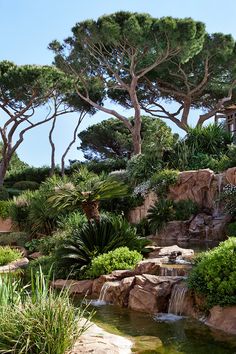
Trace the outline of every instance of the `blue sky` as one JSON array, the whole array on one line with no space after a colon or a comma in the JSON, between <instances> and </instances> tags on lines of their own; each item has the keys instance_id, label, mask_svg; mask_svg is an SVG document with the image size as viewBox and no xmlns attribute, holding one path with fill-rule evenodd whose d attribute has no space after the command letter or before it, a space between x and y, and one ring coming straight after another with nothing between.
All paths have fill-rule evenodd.
<instances>
[{"instance_id":1,"label":"blue sky","mask_svg":"<svg viewBox=\"0 0 236 354\"><path fill-rule=\"evenodd\" d=\"M11 60L18 64L50 64L53 59L52 55L47 49L48 43L54 39L62 40L70 34L70 30L75 23L88 18L96 18L101 15L123 10L149 13L155 17L169 16L178 17L190 17L204 22L208 32L216 32L231 33L236 39L236 0L129 0L89 0L85 1L79 0L0 0L0 11L1 15L0 28L0 60ZM29 164L37 166L49 164L50 158L48 139L48 125L31 131L18 151L19 157ZM60 156L71 137L76 120L75 115L58 120L55 138L57 151L56 158L59 163ZM99 111L94 117L87 120L82 124L81 129L109 117ZM77 150L75 145L68 156L72 159L83 157ZM123 114L131 115L121 109Z\"/></svg>"}]
</instances>

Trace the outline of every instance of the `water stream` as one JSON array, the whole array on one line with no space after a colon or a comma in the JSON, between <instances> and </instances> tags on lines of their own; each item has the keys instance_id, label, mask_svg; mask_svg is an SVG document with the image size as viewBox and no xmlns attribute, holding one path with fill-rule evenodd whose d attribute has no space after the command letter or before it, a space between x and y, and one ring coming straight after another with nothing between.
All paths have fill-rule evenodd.
<instances>
[{"instance_id":1,"label":"water stream","mask_svg":"<svg viewBox=\"0 0 236 354\"><path fill-rule=\"evenodd\" d=\"M186 286L175 284L172 290L168 309L168 313L171 314L178 315L182 315L184 304L185 297L187 293L188 290Z\"/></svg>"}]
</instances>

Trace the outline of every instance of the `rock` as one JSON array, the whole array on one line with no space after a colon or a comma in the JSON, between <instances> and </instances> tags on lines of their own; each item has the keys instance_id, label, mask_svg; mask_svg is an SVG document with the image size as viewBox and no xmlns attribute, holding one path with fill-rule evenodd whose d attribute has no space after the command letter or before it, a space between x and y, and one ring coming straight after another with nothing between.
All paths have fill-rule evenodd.
<instances>
[{"instance_id":1,"label":"rock","mask_svg":"<svg viewBox=\"0 0 236 354\"><path fill-rule=\"evenodd\" d=\"M70 280L59 279L51 282L51 286L56 289L69 289L69 293L71 294L86 295L90 295L92 292L93 280L80 280L82 281Z\"/></svg>"},{"instance_id":2,"label":"rock","mask_svg":"<svg viewBox=\"0 0 236 354\"><path fill-rule=\"evenodd\" d=\"M176 201L189 199L197 203L200 207L211 208L214 206L214 198L216 193L217 187L217 181L213 171L209 169L202 169L200 170L186 171L180 172L178 177L178 181L176 185L170 187L168 197Z\"/></svg>"},{"instance_id":3,"label":"rock","mask_svg":"<svg viewBox=\"0 0 236 354\"><path fill-rule=\"evenodd\" d=\"M128 215L128 219L130 223L135 224L139 223L141 220L147 216L148 210L152 205L154 205L157 199L157 197L155 193L151 191L146 197L143 205L135 208L131 210L130 211Z\"/></svg>"},{"instance_id":4,"label":"rock","mask_svg":"<svg viewBox=\"0 0 236 354\"><path fill-rule=\"evenodd\" d=\"M130 292L128 305L130 309L137 311L148 313L167 312L169 299L171 294L171 290L174 284L179 282L184 278L180 277L164 277L146 274L144 274L139 276L135 276L135 286Z\"/></svg>"},{"instance_id":5,"label":"rock","mask_svg":"<svg viewBox=\"0 0 236 354\"><path fill-rule=\"evenodd\" d=\"M229 334L231 334L236 335L236 306L225 307L223 308L219 306L215 306L210 310L210 314L206 322L206 324L213 327L228 333Z\"/></svg>"},{"instance_id":6,"label":"rock","mask_svg":"<svg viewBox=\"0 0 236 354\"><path fill-rule=\"evenodd\" d=\"M134 270L135 274L148 274L159 275L160 271L160 267L163 262L167 262L168 261L168 257L161 257L159 258L155 258L147 259L142 261L137 264Z\"/></svg>"},{"instance_id":7,"label":"rock","mask_svg":"<svg viewBox=\"0 0 236 354\"><path fill-rule=\"evenodd\" d=\"M107 353L116 354L131 354L131 348L133 344L130 340L121 336L116 335L108 333L103 329L92 323L87 323L86 320L82 320L80 326L84 324L88 325L88 329L81 335L75 344L72 350L69 351L65 354L92 354L90 353L99 354L109 354Z\"/></svg>"},{"instance_id":8,"label":"rock","mask_svg":"<svg viewBox=\"0 0 236 354\"><path fill-rule=\"evenodd\" d=\"M116 278L117 280L121 280L121 279L134 276L136 274L135 271L131 270L116 270L111 273L111 276Z\"/></svg>"},{"instance_id":9,"label":"rock","mask_svg":"<svg viewBox=\"0 0 236 354\"><path fill-rule=\"evenodd\" d=\"M29 255L28 254L28 258L33 259L31 260L35 260L43 256L43 254L39 252L35 252L33 253Z\"/></svg>"},{"instance_id":10,"label":"rock","mask_svg":"<svg viewBox=\"0 0 236 354\"><path fill-rule=\"evenodd\" d=\"M12 231L13 227L12 219L11 218L3 219L0 217L0 233L6 233L6 232L8 233Z\"/></svg>"},{"instance_id":11,"label":"rock","mask_svg":"<svg viewBox=\"0 0 236 354\"><path fill-rule=\"evenodd\" d=\"M167 258L174 252L178 253L179 252L180 252L183 258L190 258L194 256L194 252L192 249L188 249L182 248L176 245L172 245L174 246L169 246L158 248L160 249L156 251L156 255L159 257L167 257Z\"/></svg>"},{"instance_id":12,"label":"rock","mask_svg":"<svg viewBox=\"0 0 236 354\"><path fill-rule=\"evenodd\" d=\"M20 268L26 268L29 262L30 261L26 258L22 258L22 259L17 260L10 263L6 265L0 267L0 274L3 273L8 273L13 272Z\"/></svg>"},{"instance_id":13,"label":"rock","mask_svg":"<svg viewBox=\"0 0 236 354\"><path fill-rule=\"evenodd\" d=\"M230 221L231 217L228 215L210 215L205 213L201 213L194 217L189 226L189 235L190 239L194 240L205 241L219 241L224 240L226 236L225 229L228 222Z\"/></svg>"},{"instance_id":14,"label":"rock","mask_svg":"<svg viewBox=\"0 0 236 354\"><path fill-rule=\"evenodd\" d=\"M232 167L225 171L225 178L227 183L230 184L236 185L236 167Z\"/></svg>"},{"instance_id":15,"label":"rock","mask_svg":"<svg viewBox=\"0 0 236 354\"><path fill-rule=\"evenodd\" d=\"M127 277L129 278L125 278L120 281L114 281L106 283L107 287L102 299L107 302L123 307L127 307L128 305L128 300L130 291L132 288L134 283L135 277Z\"/></svg>"},{"instance_id":16,"label":"rock","mask_svg":"<svg viewBox=\"0 0 236 354\"><path fill-rule=\"evenodd\" d=\"M108 281L113 281L117 279L114 276L110 275L103 275L98 278L94 279L92 289L92 296L95 298L99 298L100 293L103 285L104 285L104 283Z\"/></svg>"},{"instance_id":17,"label":"rock","mask_svg":"<svg viewBox=\"0 0 236 354\"><path fill-rule=\"evenodd\" d=\"M187 242L189 239L188 230L190 221L170 221L165 224L165 225L156 235L149 237L150 240L158 245L161 241L165 244L174 243L178 241L179 242Z\"/></svg>"}]
</instances>

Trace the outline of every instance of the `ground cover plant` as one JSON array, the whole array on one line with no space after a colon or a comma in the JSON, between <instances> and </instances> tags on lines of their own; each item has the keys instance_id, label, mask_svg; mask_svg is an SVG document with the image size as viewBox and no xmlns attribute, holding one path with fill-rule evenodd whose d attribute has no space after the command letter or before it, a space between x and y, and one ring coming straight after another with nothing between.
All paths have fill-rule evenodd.
<instances>
[{"instance_id":1,"label":"ground cover plant","mask_svg":"<svg viewBox=\"0 0 236 354\"><path fill-rule=\"evenodd\" d=\"M216 305L224 306L236 304L236 237L231 237L223 242L217 247L209 251L202 254L196 259L196 263L190 273L188 280L188 287L198 294L203 295L206 299L208 309L209 308Z\"/></svg>"},{"instance_id":2,"label":"ground cover plant","mask_svg":"<svg viewBox=\"0 0 236 354\"><path fill-rule=\"evenodd\" d=\"M0 266L4 266L5 265L21 258L22 258L22 255L20 251L16 249L12 249L12 248L8 246L3 246L5 247L0 246Z\"/></svg>"}]
</instances>

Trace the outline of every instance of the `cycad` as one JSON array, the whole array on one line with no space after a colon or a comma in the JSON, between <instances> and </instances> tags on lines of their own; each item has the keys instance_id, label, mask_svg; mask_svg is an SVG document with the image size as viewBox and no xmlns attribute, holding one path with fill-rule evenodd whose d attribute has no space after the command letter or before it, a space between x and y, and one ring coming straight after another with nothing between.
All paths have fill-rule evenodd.
<instances>
[{"instance_id":1,"label":"cycad","mask_svg":"<svg viewBox=\"0 0 236 354\"><path fill-rule=\"evenodd\" d=\"M77 184L70 183L62 183L58 184L53 195L49 199L50 202L53 203L55 208L62 209L69 208L67 209L74 210L80 208L81 206L88 220L94 220L99 221L100 217L99 208L99 201L114 198L122 197L127 195L127 188L124 184L109 178L101 181L98 177L94 177L85 181L81 181Z\"/></svg>"}]
</instances>

